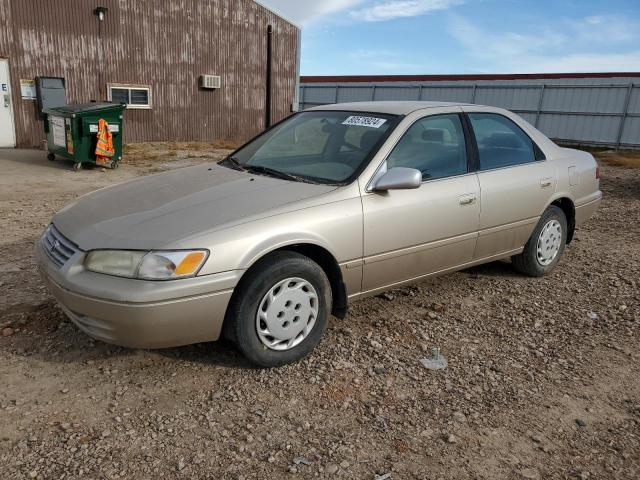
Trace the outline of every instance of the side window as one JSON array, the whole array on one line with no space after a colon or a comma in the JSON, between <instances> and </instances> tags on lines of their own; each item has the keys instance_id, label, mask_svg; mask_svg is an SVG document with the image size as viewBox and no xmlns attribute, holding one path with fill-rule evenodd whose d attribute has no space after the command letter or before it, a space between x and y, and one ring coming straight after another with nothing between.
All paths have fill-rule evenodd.
<instances>
[{"instance_id":1,"label":"side window","mask_svg":"<svg viewBox=\"0 0 640 480\"><path fill-rule=\"evenodd\" d=\"M479 153L481 170L486 170L529 163L537 160L533 142L522 129L509 119L501 115L486 113L470 113L469 118L476 137Z\"/></svg>"},{"instance_id":2,"label":"side window","mask_svg":"<svg viewBox=\"0 0 640 480\"><path fill-rule=\"evenodd\" d=\"M434 179L463 174L468 171L466 146L462 124L459 115L455 114L427 116L413 124L401 139L387 159L387 168L402 167L414 168L421 171L424 179Z\"/></svg>"},{"instance_id":3,"label":"side window","mask_svg":"<svg viewBox=\"0 0 640 480\"><path fill-rule=\"evenodd\" d=\"M125 104L127 109L149 109L152 107L151 100L151 87L143 85L140 86L134 85L107 84L108 100L117 103Z\"/></svg>"}]
</instances>

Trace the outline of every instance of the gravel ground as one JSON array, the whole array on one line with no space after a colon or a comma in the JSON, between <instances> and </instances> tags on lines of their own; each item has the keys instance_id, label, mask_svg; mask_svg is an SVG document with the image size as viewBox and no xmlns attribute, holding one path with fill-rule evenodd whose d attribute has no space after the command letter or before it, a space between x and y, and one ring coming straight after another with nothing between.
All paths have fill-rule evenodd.
<instances>
[{"instance_id":1,"label":"gravel ground","mask_svg":"<svg viewBox=\"0 0 640 480\"><path fill-rule=\"evenodd\" d=\"M271 371L252 370L233 349L221 342L160 351L128 350L92 341L67 321L39 281L30 247L55 211L82 193L136 176L219 158L224 152L210 148L182 151L180 144L130 150L131 159L118 170L69 172L69 165L47 163L42 152L0 152L0 250L4 275L0 280L0 478L196 478L249 479L260 478L455 479L640 478L640 292L640 170L602 165L604 201L600 212L578 231L558 268L550 276L535 280L517 275L506 262L493 263L404 288L353 305L346 320L332 319L323 344L302 363ZM418 362L438 346L449 363L445 370L429 371Z\"/></svg>"}]
</instances>

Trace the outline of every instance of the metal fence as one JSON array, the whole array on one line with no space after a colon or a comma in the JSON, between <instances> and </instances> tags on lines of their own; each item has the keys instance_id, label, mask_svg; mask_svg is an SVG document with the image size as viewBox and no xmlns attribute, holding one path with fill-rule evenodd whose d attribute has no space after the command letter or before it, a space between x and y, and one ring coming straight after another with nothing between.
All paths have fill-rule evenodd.
<instances>
[{"instance_id":1,"label":"metal fence","mask_svg":"<svg viewBox=\"0 0 640 480\"><path fill-rule=\"evenodd\" d=\"M300 103L302 109L331 103L392 100L421 100L463 102L502 107L517 113L551 138L565 143L622 148L640 148L640 83L633 83L632 79L605 79L608 83L598 83L591 78L589 82L546 80L519 82L515 81L477 82L447 82L365 83L301 84Z\"/></svg>"}]
</instances>

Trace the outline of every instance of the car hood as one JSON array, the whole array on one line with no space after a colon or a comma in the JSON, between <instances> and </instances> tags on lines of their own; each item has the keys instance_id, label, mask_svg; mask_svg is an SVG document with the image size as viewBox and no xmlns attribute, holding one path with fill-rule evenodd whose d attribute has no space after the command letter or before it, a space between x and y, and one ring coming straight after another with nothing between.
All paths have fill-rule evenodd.
<instances>
[{"instance_id":1,"label":"car hood","mask_svg":"<svg viewBox=\"0 0 640 480\"><path fill-rule=\"evenodd\" d=\"M118 249L157 249L168 248L182 239L213 230L225 224L235 224L292 203L330 192L337 187L288 181L275 178L250 174L216 165L206 164L142 178L90 193L64 208L54 217L53 222L62 233L84 250L113 248Z\"/></svg>"}]
</instances>

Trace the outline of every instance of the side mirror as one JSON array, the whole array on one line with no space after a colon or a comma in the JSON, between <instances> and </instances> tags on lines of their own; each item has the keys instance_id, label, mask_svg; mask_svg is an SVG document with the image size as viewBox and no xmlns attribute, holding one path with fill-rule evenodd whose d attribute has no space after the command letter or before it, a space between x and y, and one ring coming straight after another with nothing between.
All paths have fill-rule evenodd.
<instances>
[{"instance_id":1,"label":"side mirror","mask_svg":"<svg viewBox=\"0 0 640 480\"><path fill-rule=\"evenodd\" d=\"M401 167L390 168L382 177L380 177L373 187L373 191L403 190L408 189L416 189L420 187L422 183L422 173L417 169Z\"/></svg>"}]
</instances>

